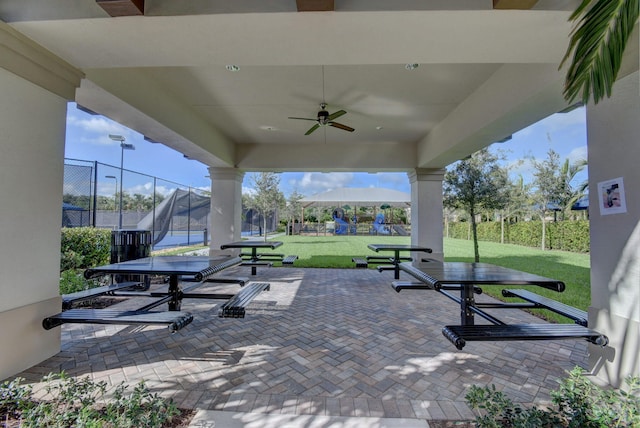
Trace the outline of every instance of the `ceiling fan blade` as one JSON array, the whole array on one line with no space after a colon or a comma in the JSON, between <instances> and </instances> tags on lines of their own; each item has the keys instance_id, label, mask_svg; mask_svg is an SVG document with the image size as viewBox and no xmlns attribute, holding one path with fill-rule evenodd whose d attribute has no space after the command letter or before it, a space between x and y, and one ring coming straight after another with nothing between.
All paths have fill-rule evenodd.
<instances>
[{"instance_id":1,"label":"ceiling fan blade","mask_svg":"<svg viewBox=\"0 0 640 428\"><path fill-rule=\"evenodd\" d=\"M330 122L329 125L349 132L353 132L354 130L354 128L335 122Z\"/></svg>"},{"instance_id":2,"label":"ceiling fan blade","mask_svg":"<svg viewBox=\"0 0 640 428\"><path fill-rule=\"evenodd\" d=\"M304 120L317 121L317 119L306 118L296 117L288 117L289 119Z\"/></svg>"},{"instance_id":3,"label":"ceiling fan blade","mask_svg":"<svg viewBox=\"0 0 640 428\"><path fill-rule=\"evenodd\" d=\"M306 135L308 135L315 131L315 130L319 128L319 126L321 125L317 124L315 125L308 130L305 134Z\"/></svg>"},{"instance_id":4,"label":"ceiling fan blade","mask_svg":"<svg viewBox=\"0 0 640 428\"><path fill-rule=\"evenodd\" d=\"M347 113L345 110L339 110L329 115L327 119L330 121L342 116Z\"/></svg>"}]
</instances>

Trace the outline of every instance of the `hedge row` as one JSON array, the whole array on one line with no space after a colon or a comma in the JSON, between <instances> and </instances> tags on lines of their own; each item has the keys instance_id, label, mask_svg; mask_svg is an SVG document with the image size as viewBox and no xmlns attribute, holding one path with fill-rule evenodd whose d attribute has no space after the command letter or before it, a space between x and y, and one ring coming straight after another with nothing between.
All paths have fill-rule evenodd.
<instances>
[{"instance_id":1,"label":"hedge row","mask_svg":"<svg viewBox=\"0 0 640 428\"><path fill-rule=\"evenodd\" d=\"M60 270L61 272L73 269L84 269L109 263L110 258L111 232L109 229L101 229L89 227L81 227L77 228L62 228L61 241L61 259Z\"/></svg>"},{"instance_id":2,"label":"hedge row","mask_svg":"<svg viewBox=\"0 0 640 428\"><path fill-rule=\"evenodd\" d=\"M586 219L577 221L568 221L546 222L546 249L552 249L585 253L589 252L590 240L589 223ZM542 232L542 221L528 221L509 224L505 221L504 228L504 242L518 245L541 248ZM477 225L478 239L484 241L501 242L501 222L482 222ZM448 237L462 239L471 239L471 227L469 222L448 223Z\"/></svg>"}]
</instances>

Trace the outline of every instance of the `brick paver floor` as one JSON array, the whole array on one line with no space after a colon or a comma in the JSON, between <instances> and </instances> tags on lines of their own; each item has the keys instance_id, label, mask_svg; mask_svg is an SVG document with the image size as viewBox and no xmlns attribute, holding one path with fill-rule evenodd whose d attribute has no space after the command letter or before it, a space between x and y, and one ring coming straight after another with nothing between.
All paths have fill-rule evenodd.
<instances>
[{"instance_id":1,"label":"brick paver floor","mask_svg":"<svg viewBox=\"0 0 640 428\"><path fill-rule=\"evenodd\" d=\"M271 282L271 290L260 295L249 307L245 319L218 318L216 301L192 300L183 302L183 310L191 311L196 319L174 335L162 327L70 325L62 326L62 348L60 353L19 375L30 381L36 382L45 374L62 370L73 376L87 376L116 385L122 381L134 384L143 379L153 391L175 399L179 407L240 412L430 419L474 419L464 400L468 386L494 384L518 402L541 403L549 400L549 390L557 388L557 380L576 365L587 367L587 347L584 341L506 342L471 342L460 352L440 334L444 324L459 324L459 307L452 301L434 291L404 291L398 294L391 288L392 274L371 269L329 269L267 268L258 270L257 280ZM497 315L506 322L543 322L521 310L504 310ZM232 290L239 287L231 285L208 285L217 289ZM224 273L246 275L245 266ZM491 299L483 294L478 300Z\"/></svg>"}]
</instances>

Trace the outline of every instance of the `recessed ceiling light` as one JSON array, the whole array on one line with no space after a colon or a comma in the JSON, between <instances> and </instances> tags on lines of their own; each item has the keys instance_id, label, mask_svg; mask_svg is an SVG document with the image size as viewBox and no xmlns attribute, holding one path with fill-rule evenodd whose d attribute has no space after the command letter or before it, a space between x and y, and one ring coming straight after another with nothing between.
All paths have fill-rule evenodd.
<instances>
[{"instance_id":1,"label":"recessed ceiling light","mask_svg":"<svg viewBox=\"0 0 640 428\"><path fill-rule=\"evenodd\" d=\"M382 130L383 128L383 126L376 126L376 130Z\"/></svg>"},{"instance_id":2,"label":"recessed ceiling light","mask_svg":"<svg viewBox=\"0 0 640 428\"><path fill-rule=\"evenodd\" d=\"M240 67L236 65L226 65L225 67L228 71L235 72L240 70Z\"/></svg>"},{"instance_id":3,"label":"recessed ceiling light","mask_svg":"<svg viewBox=\"0 0 640 428\"><path fill-rule=\"evenodd\" d=\"M419 64L415 63L409 63L405 65L405 68L408 70L413 70L419 67Z\"/></svg>"},{"instance_id":4,"label":"recessed ceiling light","mask_svg":"<svg viewBox=\"0 0 640 428\"><path fill-rule=\"evenodd\" d=\"M277 129L277 128L273 126L266 125L264 126L260 126L260 130L261 129L268 131L276 131Z\"/></svg>"}]
</instances>

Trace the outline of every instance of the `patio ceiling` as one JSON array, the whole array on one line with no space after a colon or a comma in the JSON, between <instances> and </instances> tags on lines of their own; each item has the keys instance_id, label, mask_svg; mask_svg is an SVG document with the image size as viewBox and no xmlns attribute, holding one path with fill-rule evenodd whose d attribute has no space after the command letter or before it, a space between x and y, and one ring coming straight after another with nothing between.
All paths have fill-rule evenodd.
<instances>
[{"instance_id":1,"label":"patio ceiling","mask_svg":"<svg viewBox=\"0 0 640 428\"><path fill-rule=\"evenodd\" d=\"M562 75L557 69L566 48L570 26L566 20L580 0L405 0L401 1L359 0L192 1L158 0L60 0L52 4L35 0L8 0L0 3L0 19L82 71L86 76L75 97L82 107L109 117L145 135L149 140L160 142L206 164L259 171L409 171L416 168L440 168L567 106L561 96ZM356 129L352 133L333 127L321 127L310 135L303 135L316 122L287 119L291 117L315 118L324 100L330 113L340 110L348 112L335 121ZM407 69L406 64L418 64L416 69ZM229 72L230 65L240 68Z\"/></svg>"}]
</instances>

